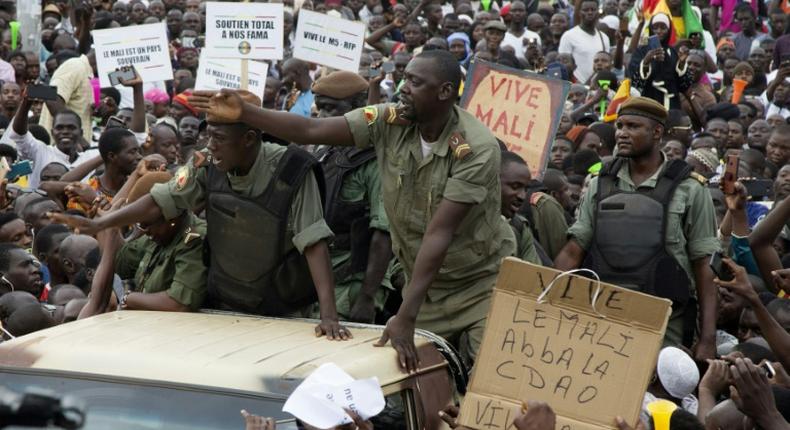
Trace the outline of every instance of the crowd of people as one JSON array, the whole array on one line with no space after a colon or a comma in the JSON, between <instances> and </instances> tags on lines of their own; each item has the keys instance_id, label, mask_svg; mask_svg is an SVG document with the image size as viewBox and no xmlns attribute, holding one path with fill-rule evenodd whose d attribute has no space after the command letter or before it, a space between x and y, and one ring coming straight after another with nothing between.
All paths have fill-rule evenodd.
<instances>
[{"instance_id":1,"label":"crowd of people","mask_svg":"<svg viewBox=\"0 0 790 430\"><path fill-rule=\"evenodd\" d=\"M470 366L478 353L501 260L509 256L560 270L593 269L603 281L672 300L672 312L653 380L646 395L644 423L650 423L650 404L662 398L674 403L670 428L789 428L790 397L790 229L790 2L786 0L529 0L421 0L284 0L284 59L270 62L262 97L245 90L208 91L195 88L200 49L205 45L206 1L197 0L43 0L39 52L22 44L14 2L0 1L0 133L0 319L4 340L113 310L193 312L206 307L268 316L317 318L316 335L340 341L354 337L343 321L384 324L380 347L390 342L404 371L415 371L420 365L413 339L416 328L430 330L453 343ZM570 82L546 166L530 166L459 104L466 73L482 60ZM92 30L165 22L174 78L145 83L134 66L112 87L100 87ZM367 30L358 72L337 71L292 57L301 9L365 23ZM547 405L531 403L516 428L553 429L555 416ZM274 428L271 421L245 413L249 428ZM441 415L455 428L457 409L449 408ZM47 86L55 87L53 98L40 95Z\"/></svg>"}]
</instances>

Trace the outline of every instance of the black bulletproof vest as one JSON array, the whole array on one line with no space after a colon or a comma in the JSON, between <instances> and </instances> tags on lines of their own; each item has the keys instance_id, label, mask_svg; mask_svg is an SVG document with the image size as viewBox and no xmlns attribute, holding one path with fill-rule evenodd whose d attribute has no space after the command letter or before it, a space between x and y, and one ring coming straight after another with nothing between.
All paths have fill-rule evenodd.
<instances>
[{"instance_id":1,"label":"black bulletproof vest","mask_svg":"<svg viewBox=\"0 0 790 430\"><path fill-rule=\"evenodd\" d=\"M320 166L310 154L296 147L289 147L283 155L269 184L259 196L245 197L233 191L225 174L212 165L208 167L206 208L208 253L210 257L208 281L209 302L214 307L270 316L280 316L315 302L317 298L307 262L286 236L290 209L294 198L308 173L314 171L320 187L324 184Z\"/></svg>"},{"instance_id":2,"label":"black bulletproof vest","mask_svg":"<svg viewBox=\"0 0 790 430\"><path fill-rule=\"evenodd\" d=\"M351 251L351 259L341 267L335 270L336 280L341 281L353 274L363 271L367 268L367 264L372 233L369 227L370 223L370 203L367 198L356 202L348 202L339 197L345 178L356 169L375 159L376 155L374 148L361 149L352 147L328 147L320 150L315 156L320 160L325 179L327 194L327 200L325 218L335 237L330 246L332 250Z\"/></svg>"},{"instance_id":3,"label":"black bulletproof vest","mask_svg":"<svg viewBox=\"0 0 790 430\"><path fill-rule=\"evenodd\" d=\"M688 301L690 281L687 274L674 257L667 252L665 244L669 204L678 185L689 176L691 169L683 160L670 161L659 178L655 188L639 188L633 192L620 191L616 186L617 173L625 161L620 157L605 165L599 173L594 219L595 223L593 243L583 266L596 272L603 281L669 299L682 305Z\"/></svg>"}]
</instances>

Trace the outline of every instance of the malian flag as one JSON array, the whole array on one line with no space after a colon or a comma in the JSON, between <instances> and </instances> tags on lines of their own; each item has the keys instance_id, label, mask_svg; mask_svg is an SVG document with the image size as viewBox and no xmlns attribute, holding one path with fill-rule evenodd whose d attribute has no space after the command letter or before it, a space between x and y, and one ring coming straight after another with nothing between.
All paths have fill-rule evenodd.
<instances>
[{"instance_id":1,"label":"malian flag","mask_svg":"<svg viewBox=\"0 0 790 430\"><path fill-rule=\"evenodd\" d=\"M688 39L691 33L703 33L703 28L701 20L693 10L689 0L682 0L682 16L684 25L680 33L678 26L672 24L669 46L674 46L677 41L681 39ZM643 0L643 9L646 22L649 23L652 16L658 13L663 13L670 17L674 24L675 19L680 17L673 17L666 0Z\"/></svg>"},{"instance_id":2,"label":"malian flag","mask_svg":"<svg viewBox=\"0 0 790 430\"><path fill-rule=\"evenodd\" d=\"M630 98L630 79L624 79L621 83L609 105L606 112L604 116L604 122L614 122L617 117L617 112L620 105Z\"/></svg>"}]
</instances>

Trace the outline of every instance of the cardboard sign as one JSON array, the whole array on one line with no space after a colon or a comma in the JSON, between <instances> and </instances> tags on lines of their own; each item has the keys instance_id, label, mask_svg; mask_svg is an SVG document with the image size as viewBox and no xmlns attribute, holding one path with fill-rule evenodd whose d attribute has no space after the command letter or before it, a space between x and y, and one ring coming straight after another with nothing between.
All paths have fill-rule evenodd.
<instances>
[{"instance_id":1,"label":"cardboard sign","mask_svg":"<svg viewBox=\"0 0 790 430\"><path fill-rule=\"evenodd\" d=\"M364 43L365 25L360 22L354 22L302 9L299 14L296 36L294 44L293 57L332 68L357 73Z\"/></svg>"},{"instance_id":2,"label":"cardboard sign","mask_svg":"<svg viewBox=\"0 0 790 430\"><path fill-rule=\"evenodd\" d=\"M478 119L488 126L495 136L502 140L510 151L518 153L529 165L533 178L541 178L549 159L551 148L559 123L563 108L570 86L569 82L482 61L474 61L467 75L461 106L471 113Z\"/></svg>"},{"instance_id":3,"label":"cardboard sign","mask_svg":"<svg viewBox=\"0 0 790 430\"><path fill-rule=\"evenodd\" d=\"M283 7L281 3L275 4L208 2L206 8L206 44L203 50L212 58L269 59L283 59Z\"/></svg>"},{"instance_id":4,"label":"cardboard sign","mask_svg":"<svg viewBox=\"0 0 790 430\"><path fill-rule=\"evenodd\" d=\"M461 408L460 424L476 429L508 429L519 412L522 401L537 400L548 402L557 415L557 430L598 430L615 428L615 417L621 416L634 427L642 404L643 396L653 372L671 310L671 301L573 275L558 277L559 271L509 258L502 263L493 296L483 340L468 391ZM549 291L540 303L537 298L551 285Z\"/></svg>"},{"instance_id":5,"label":"cardboard sign","mask_svg":"<svg viewBox=\"0 0 790 430\"><path fill-rule=\"evenodd\" d=\"M170 58L168 41L165 23L158 23L92 31L97 65L101 88L111 87L108 74L121 67L134 65L144 82L152 82L173 80L173 73Z\"/></svg>"},{"instance_id":6,"label":"cardboard sign","mask_svg":"<svg viewBox=\"0 0 790 430\"><path fill-rule=\"evenodd\" d=\"M207 57L206 53L201 53L196 79L195 90L218 90L223 88L238 89L241 87L241 66L242 60L236 59L216 59ZM253 61L248 61L248 90L263 99L264 90L268 71L268 64L263 62Z\"/></svg>"}]
</instances>

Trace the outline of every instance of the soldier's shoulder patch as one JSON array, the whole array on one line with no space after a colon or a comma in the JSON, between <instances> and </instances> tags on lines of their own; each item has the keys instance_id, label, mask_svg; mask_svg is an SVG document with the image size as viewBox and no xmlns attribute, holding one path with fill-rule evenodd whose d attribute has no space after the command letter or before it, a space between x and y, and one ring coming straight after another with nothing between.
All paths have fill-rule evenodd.
<instances>
[{"instance_id":1,"label":"soldier's shoulder patch","mask_svg":"<svg viewBox=\"0 0 790 430\"><path fill-rule=\"evenodd\" d=\"M689 176L690 178L695 180L699 182L702 186L707 186L708 182L707 178L706 178L702 175L696 172L691 172Z\"/></svg>"},{"instance_id":2,"label":"soldier's shoulder patch","mask_svg":"<svg viewBox=\"0 0 790 430\"><path fill-rule=\"evenodd\" d=\"M410 121L402 116L402 112L394 105L390 105L387 109L386 123L394 125L406 125L410 124Z\"/></svg>"},{"instance_id":3,"label":"soldier's shoulder patch","mask_svg":"<svg viewBox=\"0 0 790 430\"><path fill-rule=\"evenodd\" d=\"M193 153L193 157L192 161L193 167L197 168L209 165L208 157L208 153L205 151L196 151Z\"/></svg>"},{"instance_id":4,"label":"soldier's shoulder patch","mask_svg":"<svg viewBox=\"0 0 790 430\"><path fill-rule=\"evenodd\" d=\"M190 169L186 166L181 166L177 171L175 177L175 187L177 191L181 191L185 187L188 182L190 178Z\"/></svg>"},{"instance_id":5,"label":"soldier's shoulder patch","mask_svg":"<svg viewBox=\"0 0 790 430\"><path fill-rule=\"evenodd\" d=\"M363 108L363 114L366 121L369 126L373 124L376 120L378 117L378 108L374 106L368 106Z\"/></svg>"},{"instance_id":6,"label":"soldier's shoulder patch","mask_svg":"<svg viewBox=\"0 0 790 430\"><path fill-rule=\"evenodd\" d=\"M472 155L472 150L469 144L465 140L460 132L455 132L451 134L448 142L449 146L452 151L454 157L459 160L463 160Z\"/></svg>"},{"instance_id":7,"label":"soldier's shoulder patch","mask_svg":"<svg viewBox=\"0 0 790 430\"><path fill-rule=\"evenodd\" d=\"M191 226L186 232L184 242L184 244L188 244L194 240L201 238L200 234L192 230Z\"/></svg>"}]
</instances>

